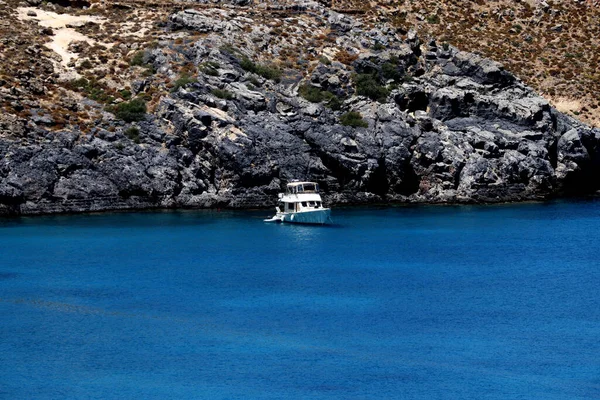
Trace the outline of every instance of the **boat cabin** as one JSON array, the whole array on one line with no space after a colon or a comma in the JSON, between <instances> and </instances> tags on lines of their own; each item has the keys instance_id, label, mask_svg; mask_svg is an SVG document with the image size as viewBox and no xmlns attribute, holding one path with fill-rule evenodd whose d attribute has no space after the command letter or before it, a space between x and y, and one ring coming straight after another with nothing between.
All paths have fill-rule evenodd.
<instances>
[{"instance_id":1,"label":"boat cabin","mask_svg":"<svg viewBox=\"0 0 600 400\"><path fill-rule=\"evenodd\" d=\"M286 193L287 194L313 193L319 193L319 184L312 182L293 182L287 184Z\"/></svg>"},{"instance_id":2,"label":"boat cabin","mask_svg":"<svg viewBox=\"0 0 600 400\"><path fill-rule=\"evenodd\" d=\"M300 201L290 202L280 201L276 207L282 212L298 212L310 210L323 208L322 201Z\"/></svg>"},{"instance_id":3,"label":"boat cabin","mask_svg":"<svg viewBox=\"0 0 600 400\"><path fill-rule=\"evenodd\" d=\"M285 193L280 193L277 209L284 213L297 213L305 211L312 211L324 208L319 193L319 185L314 182L300 182L296 181L287 184Z\"/></svg>"}]
</instances>

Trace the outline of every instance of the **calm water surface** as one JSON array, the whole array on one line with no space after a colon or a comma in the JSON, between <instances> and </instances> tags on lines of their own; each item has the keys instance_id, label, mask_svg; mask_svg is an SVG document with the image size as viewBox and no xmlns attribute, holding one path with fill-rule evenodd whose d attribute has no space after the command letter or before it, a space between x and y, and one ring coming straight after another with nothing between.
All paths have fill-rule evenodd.
<instances>
[{"instance_id":1,"label":"calm water surface","mask_svg":"<svg viewBox=\"0 0 600 400\"><path fill-rule=\"evenodd\" d=\"M0 219L0 399L532 399L600 399L600 201L478 207L412 207L334 210L334 227L309 227L262 223L271 212L167 212Z\"/></svg>"}]
</instances>

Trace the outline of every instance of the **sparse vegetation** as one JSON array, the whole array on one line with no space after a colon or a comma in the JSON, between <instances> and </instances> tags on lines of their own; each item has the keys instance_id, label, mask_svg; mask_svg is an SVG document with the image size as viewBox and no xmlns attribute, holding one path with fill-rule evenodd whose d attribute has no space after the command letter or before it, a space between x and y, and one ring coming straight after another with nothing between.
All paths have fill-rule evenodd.
<instances>
[{"instance_id":1,"label":"sparse vegetation","mask_svg":"<svg viewBox=\"0 0 600 400\"><path fill-rule=\"evenodd\" d=\"M352 54L345 50L341 50L336 54L335 59L340 62L346 65L351 65L354 61L358 59L358 55L356 54Z\"/></svg>"},{"instance_id":2,"label":"sparse vegetation","mask_svg":"<svg viewBox=\"0 0 600 400\"><path fill-rule=\"evenodd\" d=\"M208 75L213 76L217 76L219 75L218 71L217 71L220 66L218 63L210 61L206 61L199 65L199 70L205 74Z\"/></svg>"},{"instance_id":3,"label":"sparse vegetation","mask_svg":"<svg viewBox=\"0 0 600 400\"><path fill-rule=\"evenodd\" d=\"M113 94L105 87L93 78L88 79L84 78L82 78L72 81L66 85L69 89L81 92L86 95L89 99L105 104L109 104L113 102L115 98Z\"/></svg>"},{"instance_id":4,"label":"sparse vegetation","mask_svg":"<svg viewBox=\"0 0 600 400\"><path fill-rule=\"evenodd\" d=\"M130 127L124 131L125 136L126 136L135 143L140 143L139 129L134 126Z\"/></svg>"},{"instance_id":5,"label":"sparse vegetation","mask_svg":"<svg viewBox=\"0 0 600 400\"><path fill-rule=\"evenodd\" d=\"M333 110L337 110L341 109L341 100L334 94L328 91L321 90L320 88L313 86L309 84L304 84L299 87L299 92L300 96L313 103L319 103L325 101L327 102L326 105Z\"/></svg>"},{"instance_id":6,"label":"sparse vegetation","mask_svg":"<svg viewBox=\"0 0 600 400\"><path fill-rule=\"evenodd\" d=\"M266 79L272 80L276 82L280 81L282 74L281 69L271 65L259 64L255 63L247 57L244 56L240 61L240 66L245 70L256 74Z\"/></svg>"},{"instance_id":7,"label":"sparse vegetation","mask_svg":"<svg viewBox=\"0 0 600 400\"><path fill-rule=\"evenodd\" d=\"M440 19L438 15L436 14L432 15L428 15L426 19L429 24L438 24L440 23Z\"/></svg>"},{"instance_id":8,"label":"sparse vegetation","mask_svg":"<svg viewBox=\"0 0 600 400\"><path fill-rule=\"evenodd\" d=\"M173 84L173 86L171 90L172 92L176 92L180 88L185 86L191 83L196 82L196 79L195 79L186 73L183 73Z\"/></svg>"},{"instance_id":9,"label":"sparse vegetation","mask_svg":"<svg viewBox=\"0 0 600 400\"><path fill-rule=\"evenodd\" d=\"M145 50L141 50L136 52L130 60L129 65L134 66L144 67L146 69L141 74L146 77L154 75L156 71L153 65L148 63L145 63L144 60L146 52ZM126 63L121 66L126 68Z\"/></svg>"},{"instance_id":10,"label":"sparse vegetation","mask_svg":"<svg viewBox=\"0 0 600 400\"><path fill-rule=\"evenodd\" d=\"M227 43L223 45L219 48L222 52L230 53L228 54L234 55L239 53L239 50L236 48L230 43Z\"/></svg>"},{"instance_id":11,"label":"sparse vegetation","mask_svg":"<svg viewBox=\"0 0 600 400\"><path fill-rule=\"evenodd\" d=\"M92 62L88 59L85 59L80 63L79 68L84 70L91 69L93 66Z\"/></svg>"},{"instance_id":12,"label":"sparse vegetation","mask_svg":"<svg viewBox=\"0 0 600 400\"><path fill-rule=\"evenodd\" d=\"M373 46L373 50L378 51L386 50L385 49L386 47L380 42L375 42L375 44Z\"/></svg>"},{"instance_id":13,"label":"sparse vegetation","mask_svg":"<svg viewBox=\"0 0 600 400\"><path fill-rule=\"evenodd\" d=\"M124 89L125 90L121 90L119 93L124 100L130 100L132 95L130 90Z\"/></svg>"},{"instance_id":14,"label":"sparse vegetation","mask_svg":"<svg viewBox=\"0 0 600 400\"><path fill-rule=\"evenodd\" d=\"M582 120L600 125L600 73L598 69L600 58L600 26L596 23L600 15L600 8L587 2L548 1L551 12L542 12L538 2L530 1L508 2L487 2L480 0L470 2L425 0L417 2L392 2L387 0L361 4L360 9L368 12L353 15L367 30L386 20L404 36L410 28L416 29L427 52L428 38L436 38L440 49L449 50L451 45L502 62L507 70L516 74L555 105L564 97L581 102L580 115ZM177 89L182 81L171 82L165 73L170 69L184 74L184 63L192 64L186 48L202 38L203 34L191 31L183 31L170 41L166 41L158 24L147 24L167 16L165 10L140 10L128 29L123 23L126 13L114 8L93 8L76 11L83 14L100 13L108 22L101 28L95 23L77 29L94 40L96 44L80 44L69 66L85 77L69 83L47 80L48 50L42 46L54 32L50 29L33 29L29 22L11 19L12 2L0 10L4 19L12 22L2 27L3 46L0 64L2 88L24 88L23 101L13 104L7 100L0 101L0 109L26 117L31 104L41 100L53 105L52 116L69 115L68 125L92 124L94 110L77 113L64 109L57 100L64 87L105 105L132 98L131 89L120 90L135 81L146 80L145 97L149 108L171 88ZM232 56L238 58L245 69L252 72L249 84L256 88L265 79L280 80L284 69L297 70L297 79L304 79L318 63L330 66L333 59L349 66L357 65L358 53L338 39L341 35L355 35L355 32L342 33L326 24L315 24L309 15L297 19L248 15L253 21L242 22L241 30L224 39L230 42L218 47L221 53L186 71L189 77L197 72L216 77L218 69L232 67L228 65L219 66L216 60L230 60ZM372 79L378 85L369 90L354 79L358 92L375 99L382 99L394 85L412 79L403 66L389 59ZM31 67L33 75L43 80L46 93L28 91L27 78L16 77L17 63ZM148 61L151 49L162 47L167 63L158 73ZM394 47L396 43L379 42L379 38L370 37L363 41L374 52ZM251 49L242 49L250 58L245 60L240 50L243 36L250 38ZM336 96L318 101L333 107L341 102ZM298 25L299 20L316 27L313 32ZM262 24L266 28L264 37L255 34ZM24 50L28 48L44 50L28 55ZM163 65L163 58L156 58L155 66ZM348 4L347 0L341 0L338 7ZM61 12L75 13L61 8Z\"/></svg>"},{"instance_id":15,"label":"sparse vegetation","mask_svg":"<svg viewBox=\"0 0 600 400\"><path fill-rule=\"evenodd\" d=\"M368 122L364 121L360 113L354 111L350 111L340 116L340 120L341 124L345 126L357 127L361 127L368 128Z\"/></svg>"},{"instance_id":16,"label":"sparse vegetation","mask_svg":"<svg viewBox=\"0 0 600 400\"><path fill-rule=\"evenodd\" d=\"M256 87L259 87L260 86L260 82L254 77L250 77L249 80L250 83Z\"/></svg>"},{"instance_id":17,"label":"sparse vegetation","mask_svg":"<svg viewBox=\"0 0 600 400\"><path fill-rule=\"evenodd\" d=\"M325 56L320 56L319 59L320 62L325 65L331 65L331 60Z\"/></svg>"},{"instance_id":18,"label":"sparse vegetation","mask_svg":"<svg viewBox=\"0 0 600 400\"><path fill-rule=\"evenodd\" d=\"M581 109L580 119L600 125L600 112L590 107L598 102L597 94L600 90L600 80L596 80L597 73L600 26L594 22L600 17L600 8L590 2L549 1L551 12L544 12L540 2L529 1L509 2L493 2L477 1L467 2L422 0L418 2L403 2L391 22L400 29L416 28L420 36L437 38L445 50L449 48L446 43L463 50L474 52L503 63L505 68L516 75L551 101L553 105L563 96L581 101L588 111Z\"/></svg>"},{"instance_id":19,"label":"sparse vegetation","mask_svg":"<svg viewBox=\"0 0 600 400\"><path fill-rule=\"evenodd\" d=\"M326 105L331 109L335 111L341 110L342 106L342 100L336 96L334 95L328 99L328 101Z\"/></svg>"},{"instance_id":20,"label":"sparse vegetation","mask_svg":"<svg viewBox=\"0 0 600 400\"><path fill-rule=\"evenodd\" d=\"M130 65L133 66L140 66L144 65L143 59L144 57L145 52L143 51L139 51L135 53L130 62Z\"/></svg>"},{"instance_id":21,"label":"sparse vegetation","mask_svg":"<svg viewBox=\"0 0 600 400\"><path fill-rule=\"evenodd\" d=\"M229 100L234 98L234 95L230 92L226 90L218 89L213 89L211 92L213 95L217 97L222 99Z\"/></svg>"}]
</instances>

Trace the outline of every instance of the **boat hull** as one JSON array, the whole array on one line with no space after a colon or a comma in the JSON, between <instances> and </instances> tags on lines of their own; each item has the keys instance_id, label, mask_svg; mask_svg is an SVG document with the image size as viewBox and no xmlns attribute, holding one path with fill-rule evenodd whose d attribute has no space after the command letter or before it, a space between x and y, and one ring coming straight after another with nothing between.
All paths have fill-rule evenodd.
<instances>
[{"instance_id":1,"label":"boat hull","mask_svg":"<svg viewBox=\"0 0 600 400\"><path fill-rule=\"evenodd\" d=\"M331 215L331 210L328 208L324 208L322 209L314 210L297 212L293 213L285 213L281 214L282 222L290 223L305 224L326 224L331 222L330 213Z\"/></svg>"}]
</instances>

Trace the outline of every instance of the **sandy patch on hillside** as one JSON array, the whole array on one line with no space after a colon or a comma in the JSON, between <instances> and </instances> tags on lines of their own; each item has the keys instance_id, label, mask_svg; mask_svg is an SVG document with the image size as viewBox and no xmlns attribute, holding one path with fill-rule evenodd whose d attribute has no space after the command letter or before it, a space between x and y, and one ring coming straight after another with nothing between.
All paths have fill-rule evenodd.
<instances>
[{"instance_id":1,"label":"sandy patch on hillside","mask_svg":"<svg viewBox=\"0 0 600 400\"><path fill-rule=\"evenodd\" d=\"M51 42L44 45L62 57L61 65L66 68L71 60L78 57L76 53L68 51L68 47L71 42L84 41L93 46L96 41L78 32L72 28L67 28L66 25L82 25L90 21L100 24L104 23L106 19L95 16L77 16L66 14L60 14L31 7L19 7L17 10L19 19L24 20L32 20L37 21L39 25L53 29L54 34ZM27 13L31 11L35 12L37 16L28 16Z\"/></svg>"},{"instance_id":2,"label":"sandy patch on hillside","mask_svg":"<svg viewBox=\"0 0 600 400\"><path fill-rule=\"evenodd\" d=\"M569 113L578 112L581 110L582 106L580 101L571 99L561 98L551 99L551 102L558 111L564 113Z\"/></svg>"}]
</instances>

